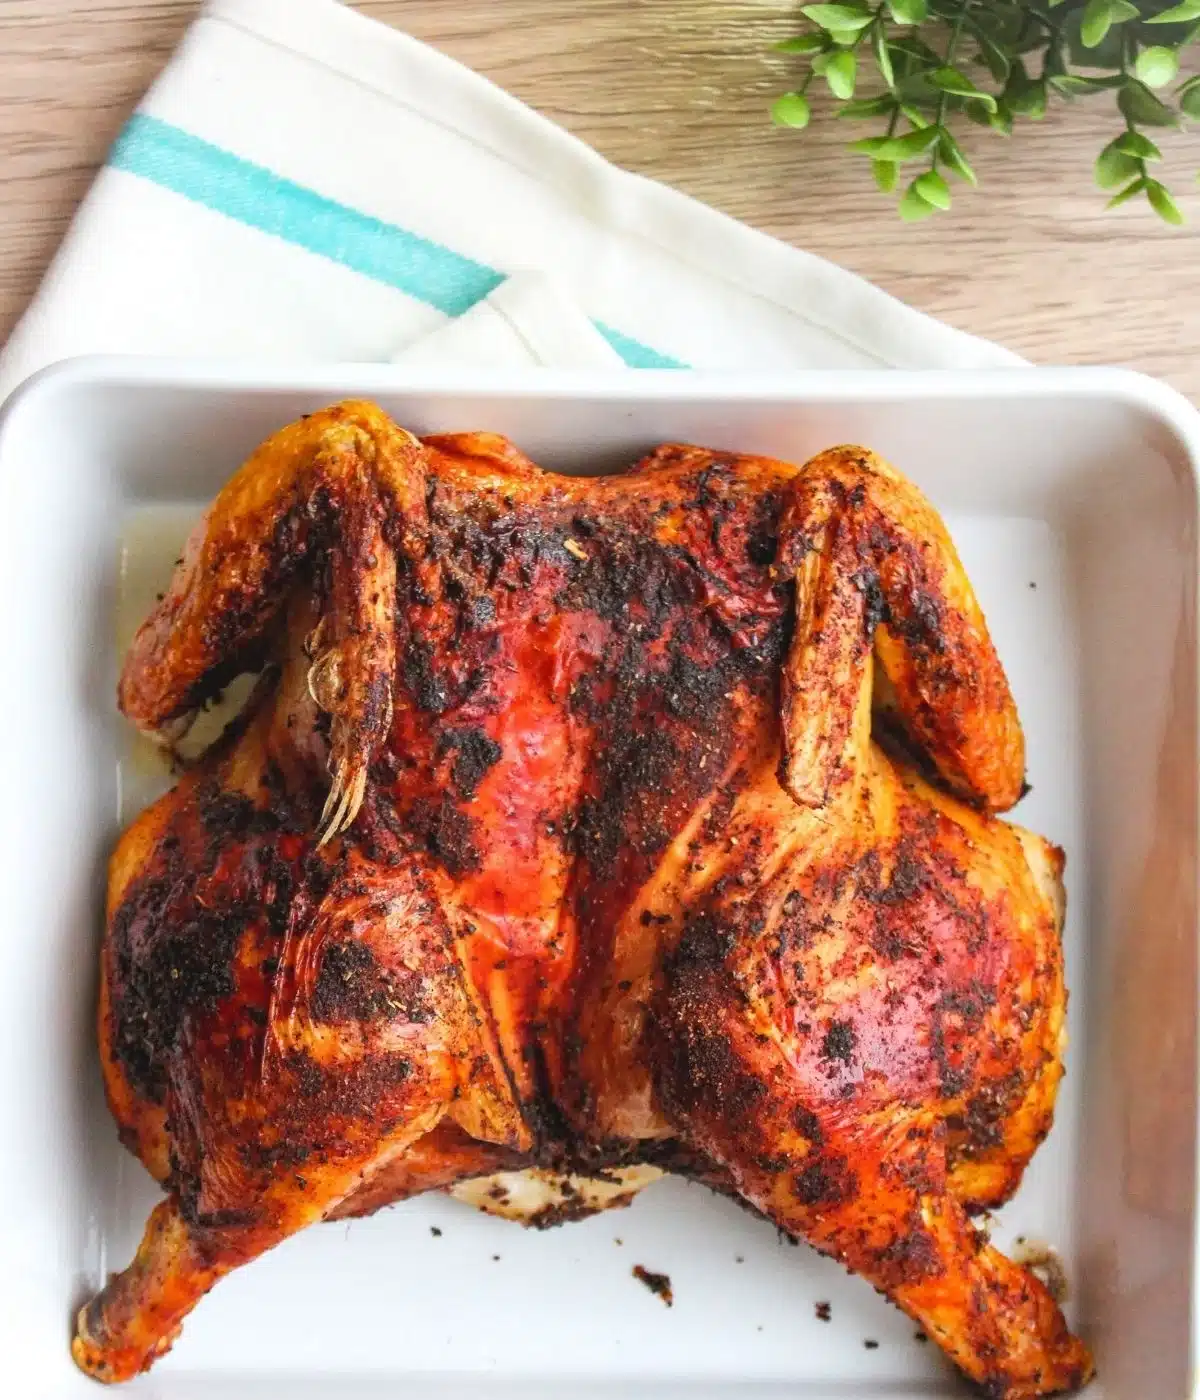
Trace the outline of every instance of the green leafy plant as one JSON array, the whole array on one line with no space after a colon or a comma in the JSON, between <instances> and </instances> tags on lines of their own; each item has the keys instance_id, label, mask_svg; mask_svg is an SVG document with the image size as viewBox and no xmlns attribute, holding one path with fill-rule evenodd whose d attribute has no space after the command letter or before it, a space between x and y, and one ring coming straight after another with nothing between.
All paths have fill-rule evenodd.
<instances>
[{"instance_id":1,"label":"green leafy plant","mask_svg":"<svg viewBox=\"0 0 1200 1400\"><path fill-rule=\"evenodd\" d=\"M774 101L773 118L779 125L801 129L810 123L812 84L828 86L838 118L880 121L881 132L852 142L850 148L868 158L879 189L899 193L898 211L905 220L919 220L950 207L953 192L948 176L975 186L977 177L960 143L964 120L1008 136L1020 119L1041 119L1051 100L1099 96L1115 103L1120 128L1096 158L1095 183L1110 194L1110 208L1140 196L1166 223L1181 224L1183 216L1165 185L1150 173L1162 152L1144 129L1178 127L1186 119L1200 120L1200 75L1180 78L1181 57L1200 37L1200 0L887 0L843 0L801 5L806 30L776 47L797 57L807 69L798 85Z\"/></svg>"}]
</instances>

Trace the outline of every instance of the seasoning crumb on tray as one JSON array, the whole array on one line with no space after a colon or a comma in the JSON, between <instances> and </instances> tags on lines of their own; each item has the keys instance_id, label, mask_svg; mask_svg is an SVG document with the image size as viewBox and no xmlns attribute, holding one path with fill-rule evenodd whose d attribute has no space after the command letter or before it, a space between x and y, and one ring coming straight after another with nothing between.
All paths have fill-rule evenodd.
<instances>
[{"instance_id":1,"label":"seasoning crumb on tray","mask_svg":"<svg viewBox=\"0 0 1200 1400\"><path fill-rule=\"evenodd\" d=\"M815 1314L817 1319L823 1322L829 1322L831 1319L831 1304L827 1301L820 1301L815 1304Z\"/></svg>"},{"instance_id":2,"label":"seasoning crumb on tray","mask_svg":"<svg viewBox=\"0 0 1200 1400\"><path fill-rule=\"evenodd\" d=\"M669 1307L673 1306L673 1291L670 1276L664 1273L651 1271L640 1265L635 1265L632 1270L632 1274Z\"/></svg>"}]
</instances>

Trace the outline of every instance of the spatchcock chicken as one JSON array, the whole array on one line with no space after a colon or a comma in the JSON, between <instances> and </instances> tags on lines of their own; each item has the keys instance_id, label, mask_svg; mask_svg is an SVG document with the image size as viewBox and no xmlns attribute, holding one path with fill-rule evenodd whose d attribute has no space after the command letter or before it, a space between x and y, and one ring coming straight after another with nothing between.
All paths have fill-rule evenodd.
<instances>
[{"instance_id":1,"label":"spatchcock chicken","mask_svg":"<svg viewBox=\"0 0 1200 1400\"><path fill-rule=\"evenodd\" d=\"M98 1019L104 1079L121 1138L166 1189L132 1263L79 1312L73 1356L90 1376L115 1383L145 1370L172 1345L188 1312L222 1277L308 1225L501 1174L567 1182L565 1216L621 1199L662 1170L707 1182L861 1275L900 1307L991 1397L1032 1397L1079 1388L1093 1365L1042 1282L991 1246L970 1218L1009 1199L1050 1124L1064 1047L1061 852L997 817L1023 793L1023 740L1010 691L971 589L940 518L912 485L868 450L841 446L804 465L683 446L661 446L626 474L582 479L540 470L505 439L480 433L418 440L369 403L347 402L288 426L251 456L209 510L125 660L118 700L133 724L168 743L235 673L261 671L250 701L222 738L123 834L111 864Z\"/></svg>"}]
</instances>

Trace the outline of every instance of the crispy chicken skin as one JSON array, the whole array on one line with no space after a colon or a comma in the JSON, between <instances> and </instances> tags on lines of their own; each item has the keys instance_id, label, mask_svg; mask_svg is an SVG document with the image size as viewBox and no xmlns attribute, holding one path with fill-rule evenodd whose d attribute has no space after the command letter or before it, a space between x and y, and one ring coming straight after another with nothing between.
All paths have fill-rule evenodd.
<instances>
[{"instance_id":1,"label":"crispy chicken skin","mask_svg":"<svg viewBox=\"0 0 1200 1400\"><path fill-rule=\"evenodd\" d=\"M477 434L417 441L370 404L348 402L289 426L257 451L217 498L125 661L119 703L139 728L169 740L233 672L262 667L261 682L237 723L122 838L112 859L98 1027L104 1079L122 1139L166 1188L135 1258L80 1312L73 1353L82 1369L107 1382L133 1377L171 1346L188 1311L219 1278L315 1220L367 1212L428 1189L522 1168L584 1174L655 1163L713 1184L862 1275L913 1317L989 1395L1017 1399L1080 1387L1092 1364L1039 1279L986 1244L968 1214L1006 1201L1050 1124L1064 1047L1060 851L997 818L1022 792L1024 747L1011 696L974 596L939 518L913 487L868 451L841 447L796 466L675 445L658 449L624 476L574 479L539 470L503 439Z\"/></svg>"}]
</instances>

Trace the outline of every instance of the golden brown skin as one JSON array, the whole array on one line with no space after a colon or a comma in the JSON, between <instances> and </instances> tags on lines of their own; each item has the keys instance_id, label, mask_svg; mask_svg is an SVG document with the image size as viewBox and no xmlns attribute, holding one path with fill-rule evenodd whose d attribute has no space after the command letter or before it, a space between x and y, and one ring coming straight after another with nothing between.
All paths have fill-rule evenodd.
<instances>
[{"instance_id":1,"label":"golden brown skin","mask_svg":"<svg viewBox=\"0 0 1200 1400\"><path fill-rule=\"evenodd\" d=\"M170 1346L186 1313L218 1278L314 1220L364 1213L421 1191L526 1166L581 1173L645 1162L727 1190L868 1279L922 1324L966 1373L996 1396L1029 1397L1081 1386L1092 1363L1038 1279L984 1243L967 1214L1008 1199L1050 1122L1063 1051L1060 852L996 818L1022 791L1023 747L1011 696L976 603L940 521L916 491L870 453L841 447L800 468L762 459L665 446L620 478L567 478L538 470L504 440L479 434L417 442L370 405L350 403L312 416L266 443L215 501L164 599L136 637L121 680L121 708L143 730L170 736L232 671L268 662L245 714L172 791L129 828L112 859L99 1026L105 1081L122 1137L167 1189L134 1262L81 1311L73 1353L86 1372L110 1382L134 1376Z\"/></svg>"}]
</instances>

